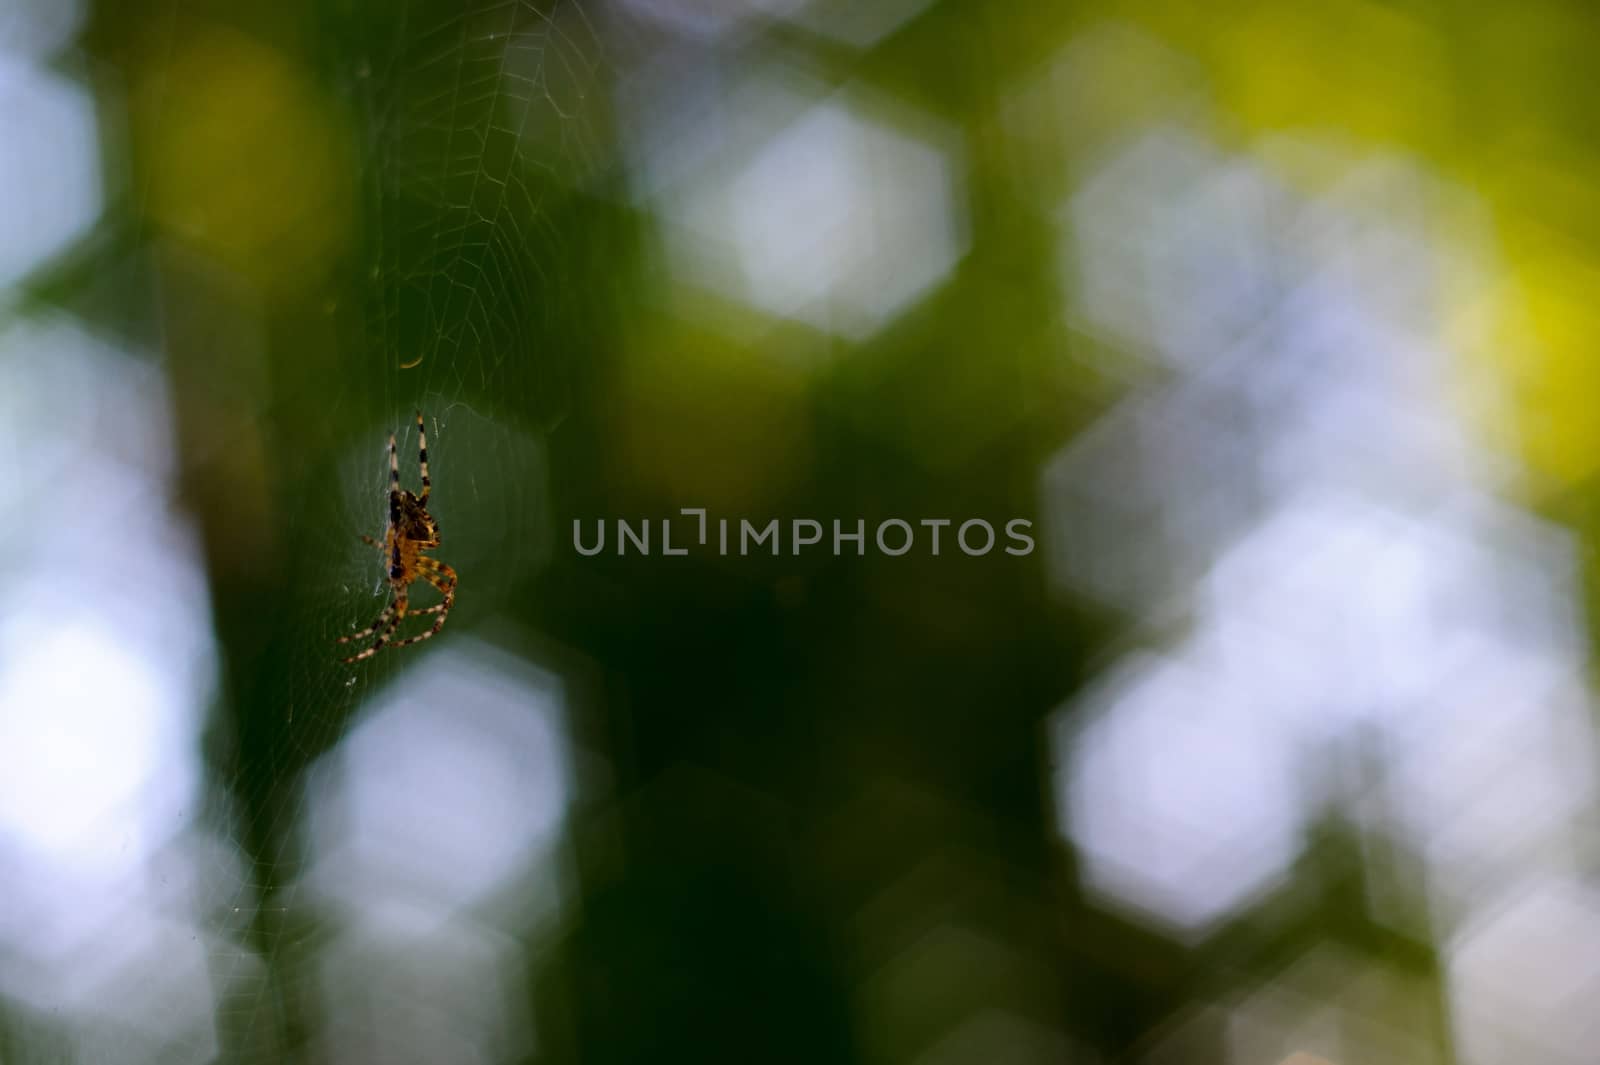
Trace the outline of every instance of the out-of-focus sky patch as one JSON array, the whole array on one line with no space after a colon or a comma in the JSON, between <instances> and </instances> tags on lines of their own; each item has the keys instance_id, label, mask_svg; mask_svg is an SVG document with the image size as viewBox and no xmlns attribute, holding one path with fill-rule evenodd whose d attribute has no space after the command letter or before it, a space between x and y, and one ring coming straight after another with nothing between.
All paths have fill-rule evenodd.
<instances>
[{"instance_id":1,"label":"out-of-focus sky patch","mask_svg":"<svg viewBox=\"0 0 1600 1065\"><path fill-rule=\"evenodd\" d=\"M9 455L37 454L41 465L20 464L0 485L0 501L16 521L5 562L12 567L0 613L0 882L11 885L0 921L0 994L69 1026L79 1056L113 1055L117 1061L205 1061L215 1056L213 953L249 964L249 953L202 926L214 901L179 887L200 883L211 836L198 816L204 793L197 738L215 680L215 651L196 537L172 509L176 453L164 377L66 318L15 323L0 334L0 441ZM250 908L254 891L235 882L231 898Z\"/></svg>"},{"instance_id":2,"label":"out-of-focus sky patch","mask_svg":"<svg viewBox=\"0 0 1600 1065\"><path fill-rule=\"evenodd\" d=\"M686 37L708 42L743 36L776 17L784 16L801 8L805 0L763 0L753 3L748 0L620 0L621 5L631 13L668 28Z\"/></svg>"},{"instance_id":3,"label":"out-of-focus sky patch","mask_svg":"<svg viewBox=\"0 0 1600 1065\"><path fill-rule=\"evenodd\" d=\"M84 19L86 8L85 0L12 0L0 13L0 53L41 58L52 56L73 38Z\"/></svg>"},{"instance_id":4,"label":"out-of-focus sky patch","mask_svg":"<svg viewBox=\"0 0 1600 1065\"><path fill-rule=\"evenodd\" d=\"M1595 1040L1594 1002L1600 997L1600 977L1594 962L1600 955L1600 893L1580 876L1557 873L1531 879L1502 902L1461 928L1445 948L1445 967L1453 1031L1461 1060L1468 1065L1496 1065L1501 1062L1526 1062L1538 1065L1581 1065L1593 1059Z\"/></svg>"},{"instance_id":5,"label":"out-of-focus sky patch","mask_svg":"<svg viewBox=\"0 0 1600 1065\"><path fill-rule=\"evenodd\" d=\"M968 247L960 138L937 119L857 84L839 90L804 66L778 66L719 85L713 73L690 74L664 61L637 74L624 93L635 162L634 193L659 211L665 265L680 283L744 305L773 321L794 321L853 344L873 337L949 277ZM684 309L704 305L691 298Z\"/></svg>"},{"instance_id":6,"label":"out-of-focus sky patch","mask_svg":"<svg viewBox=\"0 0 1600 1065\"><path fill-rule=\"evenodd\" d=\"M437 652L408 676L404 688L388 689L338 749L319 762L309 786L314 859L309 879L315 893L354 924L366 919L371 898L388 894L443 914L483 901L546 861L565 818L570 786L560 693L552 678L480 643ZM395 795L392 780L406 780L403 796Z\"/></svg>"},{"instance_id":7,"label":"out-of-focus sky patch","mask_svg":"<svg viewBox=\"0 0 1600 1065\"><path fill-rule=\"evenodd\" d=\"M1185 937L1199 937L1288 876L1318 811L1337 810L1370 839L1398 841L1427 872L1409 889L1426 900L1434 932L1475 917L1538 872L1571 868L1595 792L1592 695L1583 684L1586 647L1571 538L1501 501L1517 474L1484 396L1509 378L1522 409L1556 414L1534 478L1583 470L1590 452L1562 417L1598 390L1590 361L1548 362L1597 332L1579 269L1536 285L1519 272L1518 241L1493 225L1493 208L1422 155L1311 115L1314 131L1248 129L1222 93L1214 116L1159 117L1091 153L1061 211L1062 269L1075 327L1162 367L1047 463L1042 483L1051 574L1062 586L1130 611L1145 639L1181 634L1170 657L1130 657L1091 690L1078 713L1058 724L1058 804L1091 896ZM1391 888L1372 916L1416 930L1393 869ZM1513 353L1542 350L1531 374L1504 373ZM1506 794L1483 795L1484 779L1505 781ZM1563 390L1558 404L1536 390Z\"/></svg>"},{"instance_id":8,"label":"out-of-focus sky patch","mask_svg":"<svg viewBox=\"0 0 1600 1065\"><path fill-rule=\"evenodd\" d=\"M874 45L919 15L931 0L877 0L869 5L848 0L663 0L619 0L627 10L692 39L724 42L757 32L762 25L781 20L836 42L863 49Z\"/></svg>"},{"instance_id":9,"label":"out-of-focus sky patch","mask_svg":"<svg viewBox=\"0 0 1600 1065\"><path fill-rule=\"evenodd\" d=\"M24 467L10 510L34 515L10 550L20 565L1 615L0 741L0 821L68 865L111 860L119 868L135 865L183 823L198 784L198 768L188 747L213 679L213 648L205 628L208 616L194 539L164 510L173 470L169 410L159 377L64 320L0 334L0 379L11 384L0 404L6 423L74 476L32 479ZM39 415L59 409L80 409L87 416L58 423Z\"/></svg>"},{"instance_id":10,"label":"out-of-focus sky patch","mask_svg":"<svg viewBox=\"0 0 1600 1065\"><path fill-rule=\"evenodd\" d=\"M840 97L823 101L766 145L723 191L746 299L770 312L803 320L856 341L871 335L949 273L965 249L957 167L949 133L916 116L902 116L899 122L863 101Z\"/></svg>"},{"instance_id":11,"label":"out-of-focus sky patch","mask_svg":"<svg viewBox=\"0 0 1600 1065\"><path fill-rule=\"evenodd\" d=\"M93 99L83 87L58 73L0 50L0 184L0 196L6 207L0 211L0 305L4 305L4 289L82 236L99 216L103 205L101 158Z\"/></svg>"},{"instance_id":12,"label":"out-of-focus sky patch","mask_svg":"<svg viewBox=\"0 0 1600 1065\"><path fill-rule=\"evenodd\" d=\"M1487 228L1504 273L1486 280L1479 297L1418 308L1441 325L1478 335L1480 342L1449 373L1468 376L1488 368L1508 396L1496 401L1477 383L1456 386L1471 427L1485 443L1517 455L1536 489L1575 484L1600 469L1600 425L1585 398L1600 393L1600 365L1589 342L1600 327L1593 297L1600 268L1586 249L1600 231L1597 160L1582 147L1583 91L1552 73L1593 32L1573 11L1548 5L1487 11L1467 25L1441 25L1410 12L1362 0L1312 6L1232 4L1198 13L1182 4L1133 4L1119 20L1091 22L1016 91L1004 108L1004 123L1029 177L1024 192L1061 187L1062 177L1118 139L1165 124L1247 147L1252 159L1300 194L1320 195L1368 158L1397 154L1483 195L1488 217L1434 210L1430 243L1475 242ZM1455 66L1487 59L1526 76L1502 76L1471 97L1452 98Z\"/></svg>"},{"instance_id":13,"label":"out-of-focus sky patch","mask_svg":"<svg viewBox=\"0 0 1600 1065\"><path fill-rule=\"evenodd\" d=\"M1199 939L1218 922L1279 883L1300 848L1305 787L1284 728L1252 707L1240 691L1218 683L1212 663L1146 656L1126 663L1087 696L1081 720L1062 716L1057 723L1058 744L1073 753L1058 765L1056 788L1059 817L1084 855L1085 886L1102 904L1132 912L1182 938Z\"/></svg>"},{"instance_id":14,"label":"out-of-focus sky patch","mask_svg":"<svg viewBox=\"0 0 1600 1065\"><path fill-rule=\"evenodd\" d=\"M380 895L366 901L361 922L340 931L320 953L315 987L326 1006L328 1022L315 1038L327 1061L379 1060L396 1065L432 1065L439 1062L491 1062L525 1060L535 1043L535 1033L524 1007L527 997L525 956L518 940L464 913L444 914L431 907L412 905L393 896Z\"/></svg>"}]
</instances>

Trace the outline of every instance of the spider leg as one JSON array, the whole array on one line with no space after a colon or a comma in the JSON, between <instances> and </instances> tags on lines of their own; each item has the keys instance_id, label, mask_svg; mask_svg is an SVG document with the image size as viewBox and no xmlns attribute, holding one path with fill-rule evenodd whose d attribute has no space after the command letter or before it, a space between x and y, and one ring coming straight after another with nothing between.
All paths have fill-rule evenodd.
<instances>
[{"instance_id":1,"label":"spider leg","mask_svg":"<svg viewBox=\"0 0 1600 1065\"><path fill-rule=\"evenodd\" d=\"M355 655L343 659L343 664L351 664L373 656L384 646L393 632L398 626L401 619L398 615L394 615L373 644Z\"/></svg>"},{"instance_id":2,"label":"spider leg","mask_svg":"<svg viewBox=\"0 0 1600 1065\"><path fill-rule=\"evenodd\" d=\"M378 636L371 645L357 654L343 660L347 664L362 660L376 654L388 641L407 613L407 598L402 588L391 604L371 627L363 632L340 638L337 642L346 643L376 632Z\"/></svg>"},{"instance_id":3,"label":"spider leg","mask_svg":"<svg viewBox=\"0 0 1600 1065\"><path fill-rule=\"evenodd\" d=\"M455 571L448 566L431 559L418 559L422 577L439 590L443 597L442 602L417 613L422 614L437 612L438 616L431 628L424 632L396 642L393 646L397 648L429 639L442 629L453 603L457 578Z\"/></svg>"},{"instance_id":4,"label":"spider leg","mask_svg":"<svg viewBox=\"0 0 1600 1065\"><path fill-rule=\"evenodd\" d=\"M396 603L391 601L372 624L365 629L338 638L336 642L341 644L357 641L379 631L387 626L396 610Z\"/></svg>"},{"instance_id":5,"label":"spider leg","mask_svg":"<svg viewBox=\"0 0 1600 1065\"><path fill-rule=\"evenodd\" d=\"M363 534L360 538L367 544L377 548L382 549L384 545L373 537Z\"/></svg>"},{"instance_id":6,"label":"spider leg","mask_svg":"<svg viewBox=\"0 0 1600 1065\"><path fill-rule=\"evenodd\" d=\"M400 473L399 469L396 436L392 432L389 437L389 455L390 477L388 528L391 534L400 524L401 504ZM398 579L401 566L399 537L392 537L392 555L389 565L389 577L391 581Z\"/></svg>"},{"instance_id":7,"label":"spider leg","mask_svg":"<svg viewBox=\"0 0 1600 1065\"><path fill-rule=\"evenodd\" d=\"M432 558L423 556L418 559L418 567L424 579L440 591L446 598L445 606L452 600L458 577L453 568Z\"/></svg>"},{"instance_id":8,"label":"spider leg","mask_svg":"<svg viewBox=\"0 0 1600 1065\"><path fill-rule=\"evenodd\" d=\"M390 479L389 506L389 523L391 528L398 524L400 515L400 504L401 492L396 437L392 432L389 437L389 457Z\"/></svg>"},{"instance_id":9,"label":"spider leg","mask_svg":"<svg viewBox=\"0 0 1600 1065\"><path fill-rule=\"evenodd\" d=\"M393 610L392 602L380 614L374 622L365 629L339 637L336 642L342 644L359 640L376 632L383 627L389 620Z\"/></svg>"},{"instance_id":10,"label":"spider leg","mask_svg":"<svg viewBox=\"0 0 1600 1065\"><path fill-rule=\"evenodd\" d=\"M407 617L416 617L446 611L453 601L453 594L455 583L455 572L443 564L425 557L418 559L418 567L421 571L421 578L427 581L441 592L446 598L440 602L419 610L413 609L408 611ZM448 573L448 577L441 575L441 571Z\"/></svg>"},{"instance_id":11,"label":"spider leg","mask_svg":"<svg viewBox=\"0 0 1600 1065\"><path fill-rule=\"evenodd\" d=\"M422 413L417 411L417 422L419 438L419 460L422 489L418 501L425 505L431 492L431 484L429 475L428 458L424 419Z\"/></svg>"}]
</instances>

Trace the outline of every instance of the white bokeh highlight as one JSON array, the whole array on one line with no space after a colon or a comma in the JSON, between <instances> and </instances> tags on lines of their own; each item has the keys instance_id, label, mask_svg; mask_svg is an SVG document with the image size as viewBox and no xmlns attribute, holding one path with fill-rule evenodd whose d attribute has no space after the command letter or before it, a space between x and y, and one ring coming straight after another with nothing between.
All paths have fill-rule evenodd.
<instances>
[{"instance_id":1,"label":"white bokeh highlight","mask_svg":"<svg viewBox=\"0 0 1600 1065\"><path fill-rule=\"evenodd\" d=\"M1446 950L1447 980L1452 999L1452 1018L1462 1065L1497 1065L1514 1062L1530 1065L1580 1065L1594 1060L1600 1026L1594 1007L1600 996L1600 891L1572 876L1533 878L1525 887L1463 928Z\"/></svg>"},{"instance_id":2,"label":"white bokeh highlight","mask_svg":"<svg viewBox=\"0 0 1600 1065\"><path fill-rule=\"evenodd\" d=\"M319 953L317 987L328 1006L328 1023L318 1036L320 1048L328 1061L380 1061L394 1065L432 1065L439 1062L498 1062L524 1060L535 1043L526 1008L525 954L519 941L485 924L460 916L444 918L432 907L377 900L360 923L347 928Z\"/></svg>"},{"instance_id":3,"label":"white bokeh highlight","mask_svg":"<svg viewBox=\"0 0 1600 1065\"><path fill-rule=\"evenodd\" d=\"M1203 664L1147 656L1129 662L1084 701L1085 724L1076 732L1072 719L1057 719L1058 745L1073 752L1060 766L1058 784L1074 839L1085 860L1084 884L1107 907L1125 909L1184 938L1203 932L1277 883L1299 849L1300 816L1292 748L1272 721L1258 717Z\"/></svg>"},{"instance_id":4,"label":"white bokeh highlight","mask_svg":"<svg viewBox=\"0 0 1600 1065\"><path fill-rule=\"evenodd\" d=\"M232 969L250 965L248 949L214 936L198 886L213 839L193 822L202 794L197 741L216 676L209 608L196 537L172 510L175 474L172 419L161 374L65 319L16 324L0 335L0 444L9 454L33 456L0 481L0 505L12 518L8 558L17 568L0 608L0 881L9 886L0 915L0 995L40 1019L87 1059L109 1047L118 1061L204 1062L215 1057L213 961Z\"/></svg>"},{"instance_id":5,"label":"white bokeh highlight","mask_svg":"<svg viewBox=\"0 0 1600 1065\"><path fill-rule=\"evenodd\" d=\"M98 218L103 206L100 151L94 103L85 87L43 67L0 51L0 145L0 201L7 206L0 214L0 290L12 284L81 237Z\"/></svg>"},{"instance_id":6,"label":"white bokeh highlight","mask_svg":"<svg viewBox=\"0 0 1600 1065\"><path fill-rule=\"evenodd\" d=\"M848 90L818 98L798 83L745 85L718 108L683 119L670 143L658 140L636 147L636 187L660 206L671 268L686 281L775 317L794 320L851 341L867 340L951 275L967 247L957 140L934 120ZM639 104L658 115L664 105L655 101Z\"/></svg>"},{"instance_id":7,"label":"white bokeh highlight","mask_svg":"<svg viewBox=\"0 0 1600 1065\"><path fill-rule=\"evenodd\" d=\"M313 887L328 902L359 915L375 897L397 897L452 910L481 901L531 870L559 836L568 800L569 778L559 685L552 679L484 646L457 641L408 671L402 681L376 698L364 719L317 765L312 785Z\"/></svg>"},{"instance_id":8,"label":"white bokeh highlight","mask_svg":"<svg viewBox=\"0 0 1600 1065\"><path fill-rule=\"evenodd\" d=\"M620 0L622 6L632 13L688 38L704 42L728 43L729 39L751 33L775 17L788 15L799 10L805 0Z\"/></svg>"},{"instance_id":9,"label":"white bokeh highlight","mask_svg":"<svg viewBox=\"0 0 1600 1065\"><path fill-rule=\"evenodd\" d=\"M1047 463L1040 480L1045 555L1058 590L1120 610L1134 639L1168 646L1163 655L1129 654L1056 720L1057 800L1063 830L1080 852L1083 883L1100 902L1186 938L1201 937L1290 875L1311 818L1341 817L1380 853L1404 853L1422 875L1372 868L1372 918L1423 938L1448 937L1542 880L1583 869L1596 792L1593 710L1574 538L1506 500L1515 466L1474 439L1451 402L1460 380L1449 298L1476 298L1498 265L1473 197L1400 158L1346 159L1314 192L1284 180L1260 159L1308 158L1334 149L1283 139L1248 154L1222 150L1194 119L1168 115L1108 139L1058 211L1067 325L1157 371ZM1523 1007L1510 997L1489 1024L1518 1028Z\"/></svg>"},{"instance_id":10,"label":"white bokeh highlight","mask_svg":"<svg viewBox=\"0 0 1600 1065\"><path fill-rule=\"evenodd\" d=\"M562 686L555 677L476 639L458 639L426 655L372 700L359 723L312 768L308 784L310 863L297 896L325 912L337 934L317 960L320 994L330 1022L318 1037L329 1060L375 1055L386 1062L522 1060L534 1041L527 1013L526 946L516 935L537 930L559 907L563 873L558 848L573 787Z\"/></svg>"}]
</instances>

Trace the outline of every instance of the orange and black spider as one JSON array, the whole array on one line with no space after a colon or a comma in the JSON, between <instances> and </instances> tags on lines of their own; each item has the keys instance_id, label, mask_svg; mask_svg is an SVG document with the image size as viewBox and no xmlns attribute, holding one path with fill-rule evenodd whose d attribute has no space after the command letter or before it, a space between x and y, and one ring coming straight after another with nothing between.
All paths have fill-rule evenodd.
<instances>
[{"instance_id":1,"label":"orange and black spider","mask_svg":"<svg viewBox=\"0 0 1600 1065\"><path fill-rule=\"evenodd\" d=\"M438 524L426 508L431 489L423 415L417 412L422 491L419 496L401 489L395 434L389 434L390 491L388 523L383 543L363 534L363 541L383 551L387 564L387 579L391 593L391 602L370 627L339 639L340 645L376 635L372 645L343 661L348 664L370 657L386 646L401 647L428 639L441 631L454 600L457 575L451 567L422 553L437 548L441 542ZM432 585L442 594L442 601L423 610L410 611L407 586L420 579ZM389 639L405 617L438 614L430 630L390 644Z\"/></svg>"}]
</instances>

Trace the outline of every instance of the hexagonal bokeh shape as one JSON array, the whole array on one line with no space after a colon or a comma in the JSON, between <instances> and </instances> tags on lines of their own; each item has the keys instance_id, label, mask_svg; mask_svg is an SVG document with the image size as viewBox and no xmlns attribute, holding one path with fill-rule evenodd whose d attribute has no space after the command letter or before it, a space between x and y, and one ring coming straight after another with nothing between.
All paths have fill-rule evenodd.
<instances>
[{"instance_id":1,"label":"hexagonal bokeh shape","mask_svg":"<svg viewBox=\"0 0 1600 1065\"><path fill-rule=\"evenodd\" d=\"M1068 443L1048 461L1040 475L1043 546L1053 584L1061 591L1084 595L1136 615L1161 609L1166 602L1187 596L1218 555L1247 528L1257 509L1255 439L1244 407L1226 390L1191 383L1129 397Z\"/></svg>"},{"instance_id":2,"label":"hexagonal bokeh shape","mask_svg":"<svg viewBox=\"0 0 1600 1065\"><path fill-rule=\"evenodd\" d=\"M681 182L665 203L675 270L694 283L722 292L770 314L799 321L856 342L871 336L948 276L966 249L966 237L950 133L926 118L867 104L855 93L841 93L807 106L778 132L744 152L728 151L709 176ZM772 113L771 94L758 90L746 94L749 108ZM737 113L721 118L731 132L750 127Z\"/></svg>"},{"instance_id":3,"label":"hexagonal bokeh shape","mask_svg":"<svg viewBox=\"0 0 1600 1065\"><path fill-rule=\"evenodd\" d=\"M527 1000L527 957L515 938L463 914L441 915L430 908L384 902L373 906L354 924L323 945L315 961L325 1020L316 1038L323 1060L410 1063L527 1060L535 1037L524 1006Z\"/></svg>"},{"instance_id":4,"label":"hexagonal bokeh shape","mask_svg":"<svg viewBox=\"0 0 1600 1065\"><path fill-rule=\"evenodd\" d=\"M97 123L92 99L82 87L45 69L0 58L0 142L7 146L0 154L0 197L8 206L0 215L0 288L13 283L76 240L97 218L103 205Z\"/></svg>"},{"instance_id":5,"label":"hexagonal bokeh shape","mask_svg":"<svg viewBox=\"0 0 1600 1065\"><path fill-rule=\"evenodd\" d=\"M1247 701L1203 661L1144 656L1129 661L1089 698L1083 725L1064 717L1057 722L1057 797L1061 821L1080 851L1086 889L1109 905L1185 938L1195 939L1278 883L1300 849L1303 813L1290 734L1251 713Z\"/></svg>"},{"instance_id":6,"label":"hexagonal bokeh shape","mask_svg":"<svg viewBox=\"0 0 1600 1065\"><path fill-rule=\"evenodd\" d=\"M476 641L460 641L409 672L404 682L378 698L371 713L313 771L311 813L314 860L309 877L319 895L333 905L359 914L375 896L409 899L416 905L448 910L481 901L502 886L528 876L562 830L568 796L567 745L561 721L561 695L554 679Z\"/></svg>"},{"instance_id":7,"label":"hexagonal bokeh shape","mask_svg":"<svg viewBox=\"0 0 1600 1065\"><path fill-rule=\"evenodd\" d=\"M1600 892L1578 879L1559 874L1534 877L1477 920L1464 927L1446 949L1452 1017L1460 1061L1467 1065L1517 1062L1532 1065L1577 1065L1594 1060L1595 1035L1594 1004L1600 997Z\"/></svg>"},{"instance_id":8,"label":"hexagonal bokeh shape","mask_svg":"<svg viewBox=\"0 0 1600 1065\"><path fill-rule=\"evenodd\" d=\"M1080 326L1132 350L1192 370L1212 366L1240 343L1274 307L1274 244L1267 222L1281 193L1258 167L1227 157L1196 134L1179 127L1151 129L1100 162L1063 207L1062 274L1070 282L1066 297Z\"/></svg>"}]
</instances>

